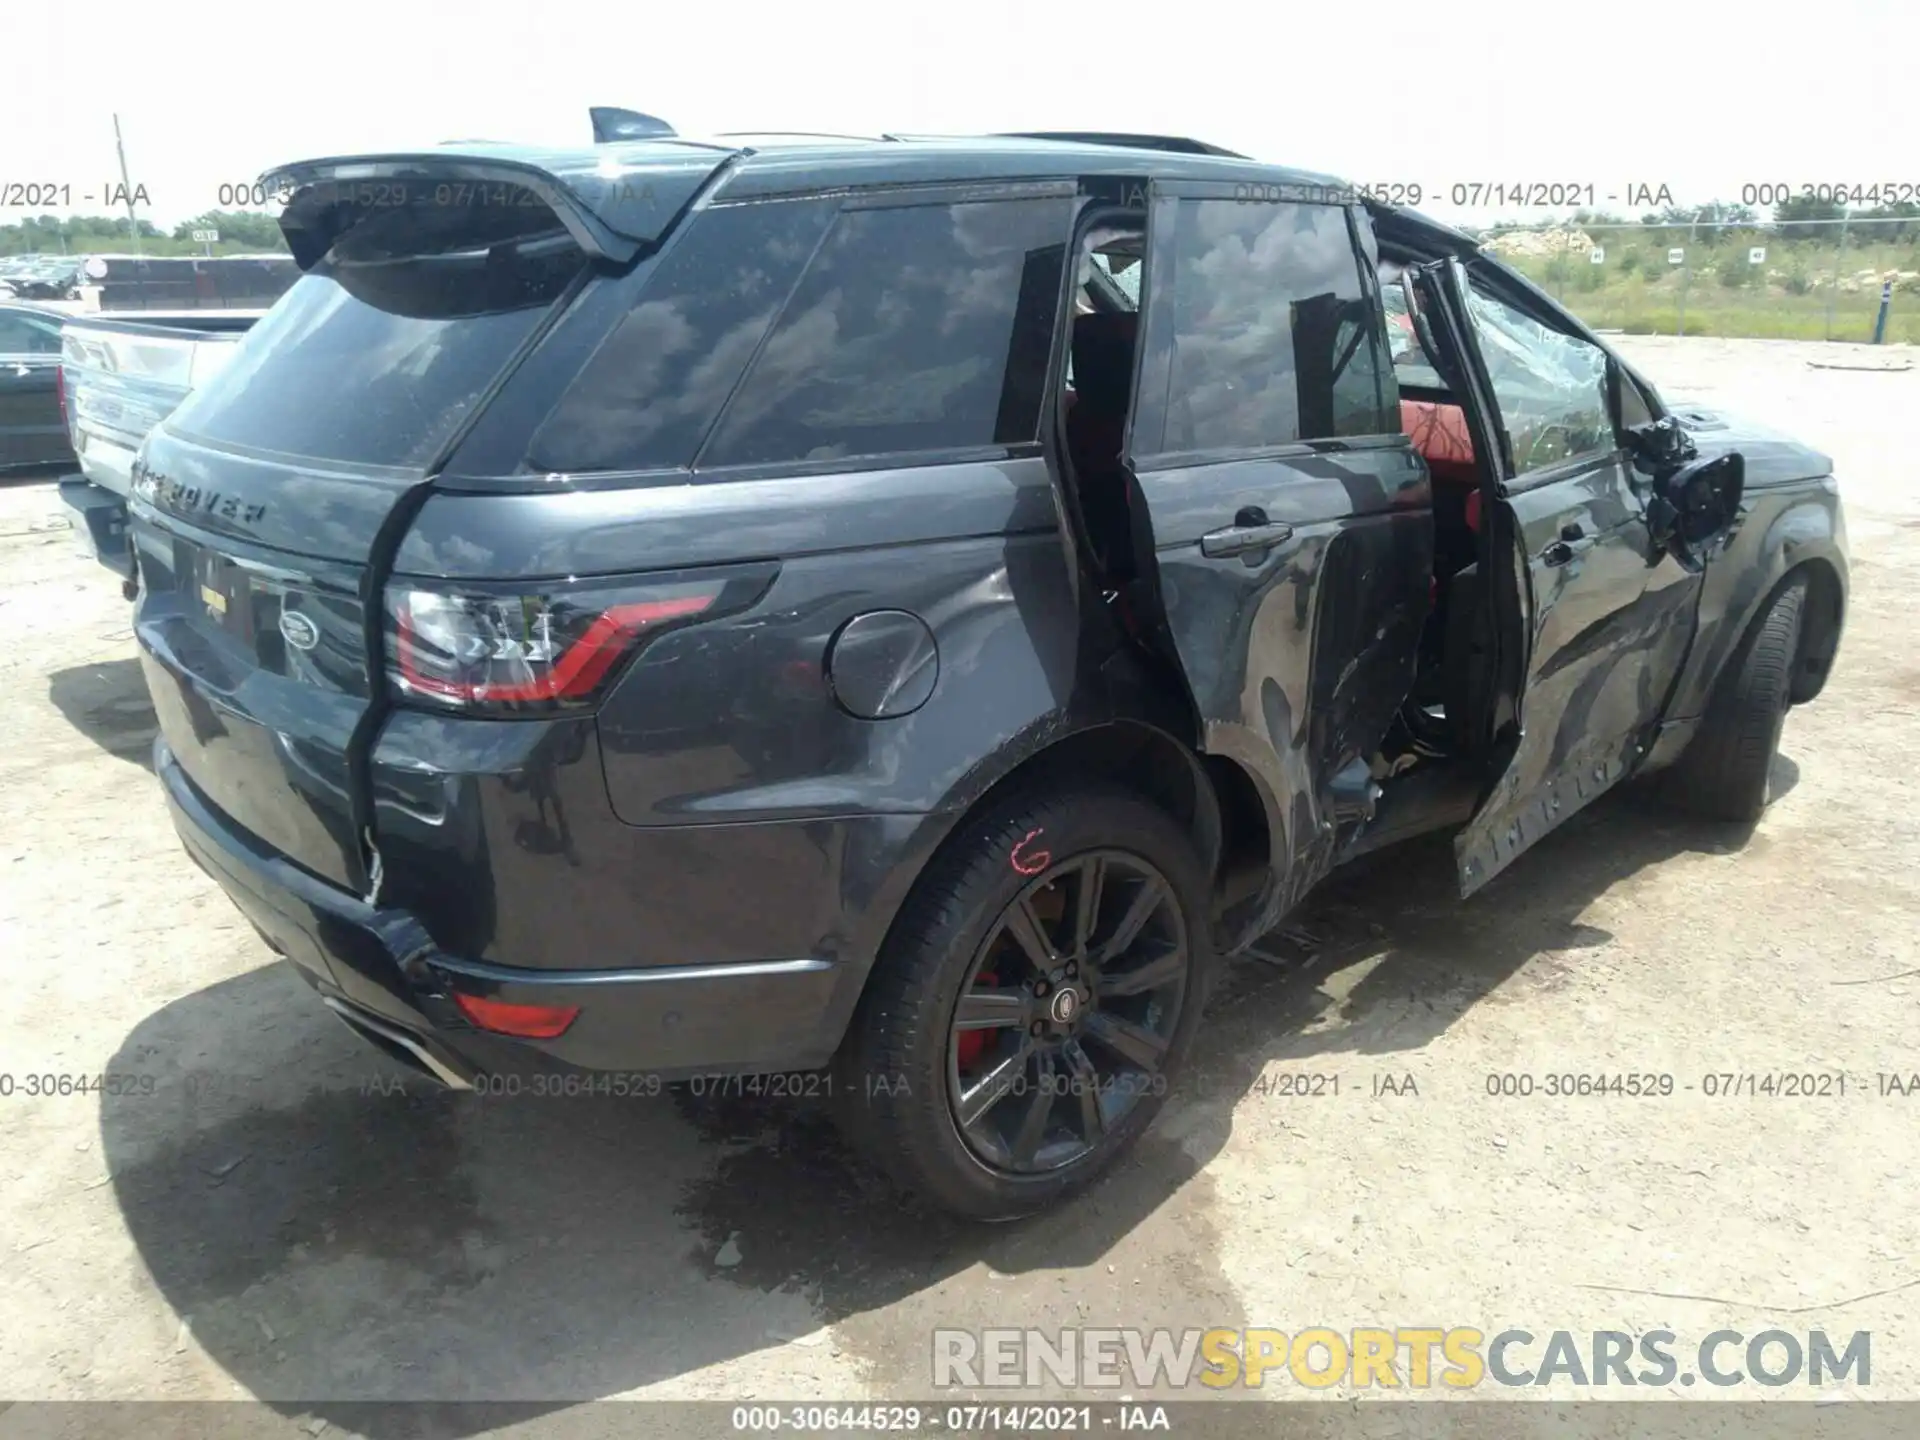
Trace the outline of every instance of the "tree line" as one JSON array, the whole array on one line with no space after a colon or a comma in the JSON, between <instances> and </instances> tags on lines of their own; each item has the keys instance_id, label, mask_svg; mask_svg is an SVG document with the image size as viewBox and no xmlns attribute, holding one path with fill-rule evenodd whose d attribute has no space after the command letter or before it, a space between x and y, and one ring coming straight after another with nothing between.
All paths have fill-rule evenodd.
<instances>
[{"instance_id":1,"label":"tree line","mask_svg":"<svg viewBox=\"0 0 1920 1440\"><path fill-rule=\"evenodd\" d=\"M0 227L0 255L119 254L137 252L159 256L202 254L206 247L190 239L194 230L215 229L221 238L213 248L216 254L284 253L288 250L275 217L262 212L211 210L163 231L151 221L109 216L31 217Z\"/></svg>"}]
</instances>

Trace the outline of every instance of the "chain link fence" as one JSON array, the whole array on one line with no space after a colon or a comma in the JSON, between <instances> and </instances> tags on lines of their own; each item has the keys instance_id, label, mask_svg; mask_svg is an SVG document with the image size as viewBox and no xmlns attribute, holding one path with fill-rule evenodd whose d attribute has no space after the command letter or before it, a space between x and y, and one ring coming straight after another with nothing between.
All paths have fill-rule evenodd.
<instances>
[{"instance_id":1,"label":"chain link fence","mask_svg":"<svg viewBox=\"0 0 1920 1440\"><path fill-rule=\"evenodd\" d=\"M1920 220L1858 218L1731 226L1704 223L1559 222L1533 227L1501 227L1489 232L1482 244L1522 271L1594 328L1636 334L1701 335L1920 344Z\"/></svg>"}]
</instances>

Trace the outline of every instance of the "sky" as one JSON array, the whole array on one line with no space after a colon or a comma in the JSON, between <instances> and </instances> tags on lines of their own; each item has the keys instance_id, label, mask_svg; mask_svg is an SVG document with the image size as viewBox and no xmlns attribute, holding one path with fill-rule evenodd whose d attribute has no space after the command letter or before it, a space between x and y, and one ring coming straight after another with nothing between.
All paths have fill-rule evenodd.
<instances>
[{"instance_id":1,"label":"sky","mask_svg":"<svg viewBox=\"0 0 1920 1440\"><path fill-rule=\"evenodd\" d=\"M0 86L0 206L20 184L70 186L71 206L0 209L0 225L35 212L98 213L117 172L112 114L120 114L130 179L151 198L140 214L166 227L218 205L219 189L298 158L402 149L468 137L551 144L588 140L588 105L614 104L660 116L689 136L733 130L965 133L1053 128L1188 134L1275 163L1336 174L1358 184L1422 186L1421 209L1454 221L1548 218L1571 209L1452 204L1455 184L1592 187L1595 206L1635 215L1628 187L1667 187L1676 204L1739 200L1747 184L1900 184L1920 199L1920 5L1910 0L1827 0L1813 8L1670 0L1454 0L1450 5L1177 3L907 5L866 0L714 0L698 5L337 0L301 8L259 0L91 0L11 6Z\"/></svg>"}]
</instances>

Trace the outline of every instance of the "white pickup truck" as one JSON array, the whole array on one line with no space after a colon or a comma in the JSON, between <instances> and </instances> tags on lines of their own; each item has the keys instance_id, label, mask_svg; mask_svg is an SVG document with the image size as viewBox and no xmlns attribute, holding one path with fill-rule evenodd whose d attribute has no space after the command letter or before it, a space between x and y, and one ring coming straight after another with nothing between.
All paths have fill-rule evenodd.
<instances>
[{"instance_id":1,"label":"white pickup truck","mask_svg":"<svg viewBox=\"0 0 1920 1440\"><path fill-rule=\"evenodd\" d=\"M265 311L204 311L73 316L62 326L62 380L69 433L81 475L61 480L60 497L74 512L74 530L87 550L123 579L131 595L133 569L126 527L126 503L133 460L143 439L195 387L203 383L230 359L238 342Z\"/></svg>"}]
</instances>

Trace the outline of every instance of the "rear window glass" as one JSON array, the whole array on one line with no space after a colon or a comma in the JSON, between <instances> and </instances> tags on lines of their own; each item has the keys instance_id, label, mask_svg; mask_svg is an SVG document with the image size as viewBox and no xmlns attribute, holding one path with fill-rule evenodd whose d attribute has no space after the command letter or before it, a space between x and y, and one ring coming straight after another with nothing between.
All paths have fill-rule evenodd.
<instances>
[{"instance_id":1,"label":"rear window glass","mask_svg":"<svg viewBox=\"0 0 1920 1440\"><path fill-rule=\"evenodd\" d=\"M1035 441L1073 201L1066 196L849 210L839 216L752 366L699 463L702 467L964 449Z\"/></svg>"},{"instance_id":2,"label":"rear window glass","mask_svg":"<svg viewBox=\"0 0 1920 1440\"><path fill-rule=\"evenodd\" d=\"M187 397L169 427L219 443L339 462L416 467L431 461L584 264L584 255L548 208L510 187L482 187L487 199L470 205L410 204L372 211L358 221L246 336L217 377Z\"/></svg>"}]
</instances>

